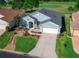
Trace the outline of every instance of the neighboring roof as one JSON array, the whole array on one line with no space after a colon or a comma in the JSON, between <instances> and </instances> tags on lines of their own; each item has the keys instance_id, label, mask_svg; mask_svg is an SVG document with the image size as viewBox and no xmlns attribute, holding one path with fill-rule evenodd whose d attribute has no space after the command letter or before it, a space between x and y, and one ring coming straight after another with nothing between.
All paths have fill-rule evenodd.
<instances>
[{"instance_id":1,"label":"neighboring roof","mask_svg":"<svg viewBox=\"0 0 79 59\"><path fill-rule=\"evenodd\" d=\"M73 18L72 25L73 29L79 29L79 11L77 12L72 13L72 20Z\"/></svg>"},{"instance_id":2,"label":"neighboring roof","mask_svg":"<svg viewBox=\"0 0 79 59\"><path fill-rule=\"evenodd\" d=\"M50 21L60 26L62 26L62 15L59 13L58 12L45 9L40 9L42 10L36 11L30 14L31 16L36 18L42 21L42 19L44 23L44 21L47 22L45 21ZM38 12L40 16L35 16L37 15L34 16L33 14L37 14L35 13ZM40 15L40 14L41 14L42 15Z\"/></svg>"},{"instance_id":3,"label":"neighboring roof","mask_svg":"<svg viewBox=\"0 0 79 59\"><path fill-rule=\"evenodd\" d=\"M0 18L5 21L10 22L13 20L14 20L15 17L24 15L24 12L20 10L7 9L0 9L0 14L4 16L5 17Z\"/></svg>"},{"instance_id":4,"label":"neighboring roof","mask_svg":"<svg viewBox=\"0 0 79 59\"><path fill-rule=\"evenodd\" d=\"M2 20L1 18L0 21L0 25L8 25L8 23L7 22Z\"/></svg>"}]
</instances>

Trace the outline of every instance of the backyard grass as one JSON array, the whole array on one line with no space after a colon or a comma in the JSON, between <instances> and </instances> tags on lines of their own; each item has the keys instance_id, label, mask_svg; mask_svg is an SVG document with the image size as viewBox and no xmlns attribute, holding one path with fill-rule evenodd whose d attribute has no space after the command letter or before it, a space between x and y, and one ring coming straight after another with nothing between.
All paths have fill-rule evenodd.
<instances>
[{"instance_id":1,"label":"backyard grass","mask_svg":"<svg viewBox=\"0 0 79 59\"><path fill-rule=\"evenodd\" d=\"M29 53L27 52L31 51L36 45L37 41L34 37L30 36L25 36L27 37L24 36L22 37L17 37L16 40L16 46L15 50L17 51Z\"/></svg>"},{"instance_id":2,"label":"backyard grass","mask_svg":"<svg viewBox=\"0 0 79 59\"><path fill-rule=\"evenodd\" d=\"M70 6L74 7L75 2L55 2L51 1L49 2L44 2L40 3L40 7L38 8L47 8L48 9L57 11L63 13L68 13L69 12L68 9L69 5Z\"/></svg>"},{"instance_id":3,"label":"backyard grass","mask_svg":"<svg viewBox=\"0 0 79 59\"><path fill-rule=\"evenodd\" d=\"M1 35L0 38L0 48L5 48L8 43L10 39L13 34L13 32L7 32L7 31Z\"/></svg>"}]
</instances>

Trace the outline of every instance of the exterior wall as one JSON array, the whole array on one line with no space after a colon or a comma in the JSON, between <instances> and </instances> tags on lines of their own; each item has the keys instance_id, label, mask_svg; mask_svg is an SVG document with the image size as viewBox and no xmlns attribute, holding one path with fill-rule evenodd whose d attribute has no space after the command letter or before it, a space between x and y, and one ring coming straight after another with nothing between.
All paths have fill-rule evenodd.
<instances>
[{"instance_id":1,"label":"exterior wall","mask_svg":"<svg viewBox=\"0 0 79 59\"><path fill-rule=\"evenodd\" d=\"M14 20L9 23L9 29L13 29L11 28L15 27L19 26L19 19L14 18L16 19Z\"/></svg>"},{"instance_id":2,"label":"exterior wall","mask_svg":"<svg viewBox=\"0 0 79 59\"><path fill-rule=\"evenodd\" d=\"M35 19L30 18L32 17L26 16L24 17L27 17L23 19L23 17L20 22L20 26L30 29L29 26L29 22L32 22L33 23L33 27L37 27L36 26L35 22L36 24Z\"/></svg>"},{"instance_id":3,"label":"exterior wall","mask_svg":"<svg viewBox=\"0 0 79 59\"><path fill-rule=\"evenodd\" d=\"M11 21L9 24L9 28L10 30L13 26L14 27L16 21Z\"/></svg>"},{"instance_id":4,"label":"exterior wall","mask_svg":"<svg viewBox=\"0 0 79 59\"><path fill-rule=\"evenodd\" d=\"M58 34L60 30L58 29L60 28L55 29L49 28L43 28L43 33L47 33Z\"/></svg>"}]
</instances>

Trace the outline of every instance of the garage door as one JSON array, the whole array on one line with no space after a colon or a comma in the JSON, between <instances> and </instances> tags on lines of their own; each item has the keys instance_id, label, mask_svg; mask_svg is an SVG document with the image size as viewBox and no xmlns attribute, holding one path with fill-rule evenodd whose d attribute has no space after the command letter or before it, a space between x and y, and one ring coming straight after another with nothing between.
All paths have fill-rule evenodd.
<instances>
[{"instance_id":1,"label":"garage door","mask_svg":"<svg viewBox=\"0 0 79 59\"><path fill-rule=\"evenodd\" d=\"M47 33L58 34L59 32L59 30L57 29L45 28L43 28L43 33Z\"/></svg>"}]
</instances>

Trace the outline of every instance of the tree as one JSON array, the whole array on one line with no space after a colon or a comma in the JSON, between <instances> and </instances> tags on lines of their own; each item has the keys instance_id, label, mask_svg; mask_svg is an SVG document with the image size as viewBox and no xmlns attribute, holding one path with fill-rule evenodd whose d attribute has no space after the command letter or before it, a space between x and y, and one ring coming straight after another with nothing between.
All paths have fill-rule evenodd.
<instances>
[{"instance_id":1,"label":"tree","mask_svg":"<svg viewBox=\"0 0 79 59\"><path fill-rule=\"evenodd\" d=\"M71 5L69 8L68 6L68 10L71 14L74 10L74 9Z\"/></svg>"},{"instance_id":2,"label":"tree","mask_svg":"<svg viewBox=\"0 0 79 59\"><path fill-rule=\"evenodd\" d=\"M15 9L21 9L23 7L24 1L25 0L13 0L12 3L12 8Z\"/></svg>"},{"instance_id":3,"label":"tree","mask_svg":"<svg viewBox=\"0 0 79 59\"><path fill-rule=\"evenodd\" d=\"M34 7L39 7L39 0L35 0L34 3Z\"/></svg>"},{"instance_id":4,"label":"tree","mask_svg":"<svg viewBox=\"0 0 79 59\"><path fill-rule=\"evenodd\" d=\"M76 5L75 3L75 8L78 9L79 9L79 0L77 0Z\"/></svg>"},{"instance_id":5,"label":"tree","mask_svg":"<svg viewBox=\"0 0 79 59\"><path fill-rule=\"evenodd\" d=\"M33 7L33 0L25 0L23 7L25 9L32 9Z\"/></svg>"},{"instance_id":6,"label":"tree","mask_svg":"<svg viewBox=\"0 0 79 59\"><path fill-rule=\"evenodd\" d=\"M4 0L0 0L0 4L4 4L6 2Z\"/></svg>"},{"instance_id":7,"label":"tree","mask_svg":"<svg viewBox=\"0 0 79 59\"><path fill-rule=\"evenodd\" d=\"M39 0L13 0L12 3L12 8L15 9L21 9L22 8L26 10L26 9L30 9L31 10L35 7L39 7Z\"/></svg>"},{"instance_id":8,"label":"tree","mask_svg":"<svg viewBox=\"0 0 79 59\"><path fill-rule=\"evenodd\" d=\"M2 6L6 4L4 0L0 0L0 5L2 5Z\"/></svg>"},{"instance_id":9,"label":"tree","mask_svg":"<svg viewBox=\"0 0 79 59\"><path fill-rule=\"evenodd\" d=\"M39 7L39 0L25 0L24 3L23 8L26 9L30 9L31 10L35 7Z\"/></svg>"}]
</instances>

